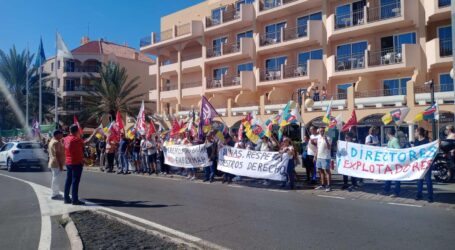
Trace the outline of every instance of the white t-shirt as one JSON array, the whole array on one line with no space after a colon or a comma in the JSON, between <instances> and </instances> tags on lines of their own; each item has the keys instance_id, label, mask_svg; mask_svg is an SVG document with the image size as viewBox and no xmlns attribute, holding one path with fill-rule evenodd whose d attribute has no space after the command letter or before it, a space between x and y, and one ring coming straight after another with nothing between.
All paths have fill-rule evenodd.
<instances>
[{"instance_id":1,"label":"white t-shirt","mask_svg":"<svg viewBox=\"0 0 455 250\"><path fill-rule=\"evenodd\" d=\"M316 140L320 138L320 135L310 135L310 140L308 144L307 151L307 155L314 156L316 155L317 151L317 146L312 144L311 141L315 139L316 139Z\"/></svg>"},{"instance_id":2,"label":"white t-shirt","mask_svg":"<svg viewBox=\"0 0 455 250\"><path fill-rule=\"evenodd\" d=\"M328 146L324 138L320 136L318 139L317 144L317 158L320 159L331 159L331 150ZM327 140L330 144L331 142L331 138L327 137Z\"/></svg>"},{"instance_id":3,"label":"white t-shirt","mask_svg":"<svg viewBox=\"0 0 455 250\"><path fill-rule=\"evenodd\" d=\"M370 145L377 146L379 145L379 141L378 136L374 135L368 135L365 140L365 144Z\"/></svg>"},{"instance_id":4,"label":"white t-shirt","mask_svg":"<svg viewBox=\"0 0 455 250\"><path fill-rule=\"evenodd\" d=\"M148 153L148 155L152 155L157 153L157 149L155 141L151 140L147 140L146 144Z\"/></svg>"}]
</instances>

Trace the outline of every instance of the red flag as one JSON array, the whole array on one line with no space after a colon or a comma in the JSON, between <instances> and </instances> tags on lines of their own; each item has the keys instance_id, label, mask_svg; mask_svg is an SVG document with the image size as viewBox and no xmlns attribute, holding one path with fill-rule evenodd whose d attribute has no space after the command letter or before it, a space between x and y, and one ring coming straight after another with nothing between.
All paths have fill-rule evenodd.
<instances>
[{"instance_id":1,"label":"red flag","mask_svg":"<svg viewBox=\"0 0 455 250\"><path fill-rule=\"evenodd\" d=\"M353 110L350 118L342 128L341 132L346 132L350 130L351 128L352 127L357 125L357 120L355 110Z\"/></svg>"},{"instance_id":2,"label":"red flag","mask_svg":"<svg viewBox=\"0 0 455 250\"><path fill-rule=\"evenodd\" d=\"M81 137L83 135L83 131L80 125L76 116L75 114L73 117L73 123L77 125L78 127L78 129Z\"/></svg>"},{"instance_id":3,"label":"red flag","mask_svg":"<svg viewBox=\"0 0 455 250\"><path fill-rule=\"evenodd\" d=\"M149 128L147 134L147 138L150 138L152 135L156 133L155 125L154 125L153 121L150 121Z\"/></svg>"},{"instance_id":4,"label":"red flag","mask_svg":"<svg viewBox=\"0 0 455 250\"><path fill-rule=\"evenodd\" d=\"M181 128L179 122L175 119L174 119L171 131L170 136L173 137L179 134L179 132Z\"/></svg>"},{"instance_id":5,"label":"red flag","mask_svg":"<svg viewBox=\"0 0 455 250\"><path fill-rule=\"evenodd\" d=\"M117 111L116 118L116 123L117 127L119 130L123 130L124 128L124 126L121 115L119 111Z\"/></svg>"}]
</instances>

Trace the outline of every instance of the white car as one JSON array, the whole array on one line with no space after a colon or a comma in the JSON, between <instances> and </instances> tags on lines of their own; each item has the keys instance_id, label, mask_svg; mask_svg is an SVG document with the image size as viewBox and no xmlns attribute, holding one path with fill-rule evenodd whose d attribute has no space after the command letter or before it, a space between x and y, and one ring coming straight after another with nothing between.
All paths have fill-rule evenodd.
<instances>
[{"instance_id":1,"label":"white car","mask_svg":"<svg viewBox=\"0 0 455 250\"><path fill-rule=\"evenodd\" d=\"M7 170L11 172L21 167L25 167L28 168L33 167L37 167L44 171L48 161L48 156L44 150L40 143L29 141L21 141L19 142L11 142L7 143L1 147L0 152L0 165L6 166Z\"/></svg>"}]
</instances>

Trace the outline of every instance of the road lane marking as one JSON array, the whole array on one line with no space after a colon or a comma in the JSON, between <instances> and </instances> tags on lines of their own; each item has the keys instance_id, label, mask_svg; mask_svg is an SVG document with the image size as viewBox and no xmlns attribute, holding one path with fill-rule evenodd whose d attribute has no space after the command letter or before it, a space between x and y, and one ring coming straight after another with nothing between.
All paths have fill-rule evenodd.
<instances>
[{"instance_id":1,"label":"road lane marking","mask_svg":"<svg viewBox=\"0 0 455 250\"><path fill-rule=\"evenodd\" d=\"M393 205L402 206L413 207L417 207L421 208L424 206L412 204L398 203L397 203L390 202L386 204Z\"/></svg>"},{"instance_id":2,"label":"road lane marking","mask_svg":"<svg viewBox=\"0 0 455 250\"><path fill-rule=\"evenodd\" d=\"M322 195L317 195L317 196L326 198L341 199L343 200L347 198L344 197L336 196Z\"/></svg>"},{"instance_id":3,"label":"road lane marking","mask_svg":"<svg viewBox=\"0 0 455 250\"><path fill-rule=\"evenodd\" d=\"M289 191L283 190L269 189L266 190L273 192L279 192L286 193Z\"/></svg>"},{"instance_id":4,"label":"road lane marking","mask_svg":"<svg viewBox=\"0 0 455 250\"><path fill-rule=\"evenodd\" d=\"M38 198L38 200L42 217L41 220L42 222L40 240L38 250L49 250L51 247L51 236L52 230L50 217L55 215L68 214L75 211L88 210L103 210L129 219L152 227L174 236L181 238L196 244L200 244L207 247L217 249L228 249L200 238L165 226L145 219L109 208L104 207L92 202L84 200L87 204L87 206L78 206L66 205L61 201L55 201L50 199L51 193L52 192L50 188L22 179L8 175L0 174L2 176L23 182L31 186Z\"/></svg>"}]
</instances>

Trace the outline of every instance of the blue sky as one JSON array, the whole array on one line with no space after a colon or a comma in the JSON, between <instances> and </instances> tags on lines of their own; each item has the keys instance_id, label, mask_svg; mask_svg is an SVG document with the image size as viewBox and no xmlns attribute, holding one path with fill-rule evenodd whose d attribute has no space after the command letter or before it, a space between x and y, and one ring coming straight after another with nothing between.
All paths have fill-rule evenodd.
<instances>
[{"instance_id":1,"label":"blue sky","mask_svg":"<svg viewBox=\"0 0 455 250\"><path fill-rule=\"evenodd\" d=\"M140 38L148 35L153 31L159 31L160 23L160 17L204 1L201 0L81 0L0 0L1 13L0 18L0 50L8 51L14 44L18 50L26 49L28 45L32 53L36 53L39 43L40 36L42 35L46 57L52 56L55 52L55 30L59 31L68 47L72 49L79 45L81 37L87 34L89 26L89 35L91 40L103 39L122 44L126 42L131 47L138 48Z\"/></svg>"}]
</instances>

